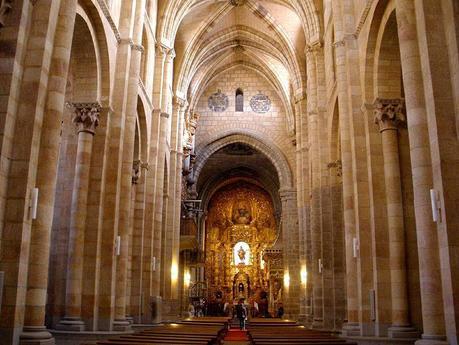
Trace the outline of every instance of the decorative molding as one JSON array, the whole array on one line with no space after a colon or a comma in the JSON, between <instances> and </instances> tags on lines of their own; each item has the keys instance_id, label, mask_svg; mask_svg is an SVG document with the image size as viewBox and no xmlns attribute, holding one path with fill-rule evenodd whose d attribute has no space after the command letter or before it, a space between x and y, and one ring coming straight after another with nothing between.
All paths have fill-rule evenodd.
<instances>
[{"instance_id":1,"label":"decorative molding","mask_svg":"<svg viewBox=\"0 0 459 345\"><path fill-rule=\"evenodd\" d=\"M380 128L380 132L387 130L396 130L400 127L404 127L406 125L405 106L404 98L390 99L377 98L374 103L375 124L379 124Z\"/></svg>"},{"instance_id":2,"label":"decorative molding","mask_svg":"<svg viewBox=\"0 0 459 345\"><path fill-rule=\"evenodd\" d=\"M101 107L99 103L67 103L67 106L73 109L74 116L72 121L76 125L78 133L82 132L86 132L94 135L96 129L99 124L99 119Z\"/></svg>"},{"instance_id":3,"label":"decorative molding","mask_svg":"<svg viewBox=\"0 0 459 345\"><path fill-rule=\"evenodd\" d=\"M0 28L4 28L2 27L6 26L6 20L11 11L12 11L13 5L12 6L13 0L0 0Z\"/></svg>"},{"instance_id":4,"label":"decorative molding","mask_svg":"<svg viewBox=\"0 0 459 345\"><path fill-rule=\"evenodd\" d=\"M145 49L144 48L141 44L136 44L132 43L131 46L132 49L138 51L142 53L144 53Z\"/></svg>"},{"instance_id":5,"label":"decorative molding","mask_svg":"<svg viewBox=\"0 0 459 345\"><path fill-rule=\"evenodd\" d=\"M112 30L119 45L120 42L121 44L121 38L120 33L112 17L109 9L107 4L105 0L96 0L99 5Z\"/></svg>"},{"instance_id":6,"label":"decorative molding","mask_svg":"<svg viewBox=\"0 0 459 345\"><path fill-rule=\"evenodd\" d=\"M367 0L367 3L360 17L360 19L355 31L355 36L358 37L367 19L371 8L375 0Z\"/></svg>"},{"instance_id":7,"label":"decorative molding","mask_svg":"<svg viewBox=\"0 0 459 345\"><path fill-rule=\"evenodd\" d=\"M152 109L153 109L152 101L151 101L150 97L147 92L144 84L141 78L142 77L139 77L139 81L138 83L141 90L151 110Z\"/></svg>"}]
</instances>

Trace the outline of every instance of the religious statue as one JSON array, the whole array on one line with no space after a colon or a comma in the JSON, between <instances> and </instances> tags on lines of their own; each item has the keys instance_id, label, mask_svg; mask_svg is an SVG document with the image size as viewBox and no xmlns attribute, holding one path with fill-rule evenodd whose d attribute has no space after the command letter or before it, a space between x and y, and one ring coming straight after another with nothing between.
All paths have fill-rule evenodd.
<instances>
[{"instance_id":1,"label":"religious statue","mask_svg":"<svg viewBox=\"0 0 459 345\"><path fill-rule=\"evenodd\" d=\"M233 222L236 224L241 224L246 225L250 223L252 219L251 212L248 210L250 210L250 206L246 201L240 200L236 201L233 207Z\"/></svg>"},{"instance_id":2,"label":"religious statue","mask_svg":"<svg viewBox=\"0 0 459 345\"><path fill-rule=\"evenodd\" d=\"M238 251L238 255L241 261L241 263L245 263L245 260L246 252L242 247L241 245Z\"/></svg>"}]
</instances>

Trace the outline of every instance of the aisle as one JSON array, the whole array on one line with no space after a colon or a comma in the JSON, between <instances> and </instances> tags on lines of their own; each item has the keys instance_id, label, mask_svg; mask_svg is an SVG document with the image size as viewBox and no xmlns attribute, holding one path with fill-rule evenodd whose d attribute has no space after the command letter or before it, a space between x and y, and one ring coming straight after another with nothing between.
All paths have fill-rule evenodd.
<instances>
[{"instance_id":1,"label":"aisle","mask_svg":"<svg viewBox=\"0 0 459 345\"><path fill-rule=\"evenodd\" d=\"M237 328L230 328L230 329L227 334L224 338L224 344L227 345L246 345L250 344L249 338L246 330L241 330Z\"/></svg>"}]
</instances>

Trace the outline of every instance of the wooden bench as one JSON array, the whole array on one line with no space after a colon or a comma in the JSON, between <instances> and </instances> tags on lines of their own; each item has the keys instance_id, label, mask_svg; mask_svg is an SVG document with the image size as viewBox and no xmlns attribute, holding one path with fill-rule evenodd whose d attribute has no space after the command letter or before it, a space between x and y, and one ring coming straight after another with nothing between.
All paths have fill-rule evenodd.
<instances>
[{"instance_id":1,"label":"wooden bench","mask_svg":"<svg viewBox=\"0 0 459 345\"><path fill-rule=\"evenodd\" d=\"M286 345L291 344L297 345L301 344L308 345L350 345L345 339L338 338L334 333L315 330L310 330L294 324L279 324L279 322L273 322L272 326L268 320L263 322L251 323L248 328L251 339L255 345L262 345L281 344Z\"/></svg>"},{"instance_id":2,"label":"wooden bench","mask_svg":"<svg viewBox=\"0 0 459 345\"><path fill-rule=\"evenodd\" d=\"M208 324L197 324L193 323L182 324L182 323L157 326L142 331L134 334L126 334L111 338L107 340L98 341L96 345L169 345L173 344L180 345L190 344L191 345L199 345L218 344L222 336L222 332L225 328L224 323L220 323Z\"/></svg>"}]
</instances>

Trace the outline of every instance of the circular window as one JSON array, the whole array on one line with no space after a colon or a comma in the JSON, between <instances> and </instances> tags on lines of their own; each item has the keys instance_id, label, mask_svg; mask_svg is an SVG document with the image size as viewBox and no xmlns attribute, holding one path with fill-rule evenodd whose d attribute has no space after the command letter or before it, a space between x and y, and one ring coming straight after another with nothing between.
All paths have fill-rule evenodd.
<instances>
[{"instance_id":1,"label":"circular window","mask_svg":"<svg viewBox=\"0 0 459 345\"><path fill-rule=\"evenodd\" d=\"M209 109L210 109L215 112L222 112L226 110L228 106L229 103L227 95L223 94L220 89L217 92L213 94L209 97L208 102Z\"/></svg>"},{"instance_id":2,"label":"circular window","mask_svg":"<svg viewBox=\"0 0 459 345\"><path fill-rule=\"evenodd\" d=\"M261 93L258 93L258 94L252 97L250 101L250 105L253 111L257 113L265 113L269 111L271 107L271 101L268 96Z\"/></svg>"}]
</instances>

